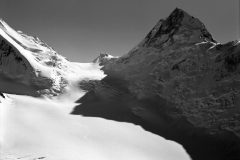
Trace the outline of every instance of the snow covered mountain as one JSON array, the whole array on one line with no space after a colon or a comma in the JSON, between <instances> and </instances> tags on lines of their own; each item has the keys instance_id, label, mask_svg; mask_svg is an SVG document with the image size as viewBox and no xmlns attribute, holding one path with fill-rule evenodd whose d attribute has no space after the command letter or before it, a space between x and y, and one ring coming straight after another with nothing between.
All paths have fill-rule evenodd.
<instances>
[{"instance_id":1,"label":"snow covered mountain","mask_svg":"<svg viewBox=\"0 0 240 160\"><path fill-rule=\"evenodd\" d=\"M90 63L85 65L83 64L73 63L68 61L60 55L45 43L36 37L29 36L24 34L20 31L16 31L9 26L2 20L0 20L0 42L1 40L0 49L0 89L2 92L18 94L31 95L38 96L42 95L49 96L53 96L63 92L66 87L70 82L73 78L71 77L75 76L75 78L95 78L89 74L91 73L86 74L88 67L92 71L94 70L99 73L100 78L102 76L98 66ZM79 74L79 76L75 75Z\"/></svg>"},{"instance_id":2,"label":"snow covered mountain","mask_svg":"<svg viewBox=\"0 0 240 160\"><path fill-rule=\"evenodd\" d=\"M130 122L141 126L147 130L178 142L183 145L192 158L198 160L222 160L226 159L231 160L240 159L240 73L240 41L235 41L224 44L221 44L214 40L202 22L198 19L191 16L183 10L177 8L165 19L160 20L141 42L127 54L104 64L103 70L107 76L89 90L91 91L77 101L82 104L75 108L72 114L79 114L87 116L100 117L123 122Z\"/></svg>"}]
</instances>

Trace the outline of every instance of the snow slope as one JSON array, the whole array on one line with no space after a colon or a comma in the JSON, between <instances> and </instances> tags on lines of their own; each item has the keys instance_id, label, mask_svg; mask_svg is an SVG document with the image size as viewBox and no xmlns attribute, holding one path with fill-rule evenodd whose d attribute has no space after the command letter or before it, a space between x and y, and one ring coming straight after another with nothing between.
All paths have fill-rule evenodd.
<instances>
[{"instance_id":1,"label":"snow slope","mask_svg":"<svg viewBox=\"0 0 240 160\"><path fill-rule=\"evenodd\" d=\"M12 159L22 159L27 160L41 158L52 160L113 160L130 160L134 159L143 160L185 160L190 159L182 147L178 144L174 142L166 140L161 137L148 132L137 126L127 123L123 123L97 118L86 117L71 115L69 113L74 105L72 96L65 95L66 99L62 100L57 99L53 100L40 98L35 98L28 96L8 95L9 99L4 102L6 103L0 103L1 122L0 131L1 160Z\"/></svg>"}]
</instances>

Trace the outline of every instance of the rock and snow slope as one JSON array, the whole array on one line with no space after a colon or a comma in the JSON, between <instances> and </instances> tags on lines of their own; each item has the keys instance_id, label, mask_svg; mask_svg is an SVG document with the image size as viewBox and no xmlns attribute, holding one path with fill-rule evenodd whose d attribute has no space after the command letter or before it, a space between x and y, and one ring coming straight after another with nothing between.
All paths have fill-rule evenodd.
<instances>
[{"instance_id":1,"label":"rock and snow slope","mask_svg":"<svg viewBox=\"0 0 240 160\"><path fill-rule=\"evenodd\" d=\"M64 92L65 87L72 81L72 77L75 76L75 80L77 80L77 74L79 74L79 78L93 78L99 79L99 76L102 77L102 72L99 71L99 66L91 63L83 64L69 62L65 58L58 54L50 47L42 41L37 38L26 35L19 31L15 31L2 20L0 20L0 90L3 92L18 94L32 95L36 96L43 95L49 96L58 94ZM91 77L91 72L99 72L98 77Z\"/></svg>"}]
</instances>

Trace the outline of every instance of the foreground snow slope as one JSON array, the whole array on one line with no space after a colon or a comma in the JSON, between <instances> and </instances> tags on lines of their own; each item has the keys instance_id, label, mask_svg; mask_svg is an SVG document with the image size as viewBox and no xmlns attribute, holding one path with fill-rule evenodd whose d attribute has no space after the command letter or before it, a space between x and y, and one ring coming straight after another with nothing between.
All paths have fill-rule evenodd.
<instances>
[{"instance_id":1,"label":"foreground snow slope","mask_svg":"<svg viewBox=\"0 0 240 160\"><path fill-rule=\"evenodd\" d=\"M1 160L12 159L23 159L27 160L41 158L52 160L119 160L131 160L135 159L140 160L185 160L190 159L182 147L174 142L166 140L158 136L144 130L138 126L132 124L116 122L100 118L96 118L77 116L68 114L72 109L66 106L74 106L71 96L67 95L65 100L54 100L35 98L29 96L9 95L8 96L7 100L0 104L1 121L0 132Z\"/></svg>"}]
</instances>

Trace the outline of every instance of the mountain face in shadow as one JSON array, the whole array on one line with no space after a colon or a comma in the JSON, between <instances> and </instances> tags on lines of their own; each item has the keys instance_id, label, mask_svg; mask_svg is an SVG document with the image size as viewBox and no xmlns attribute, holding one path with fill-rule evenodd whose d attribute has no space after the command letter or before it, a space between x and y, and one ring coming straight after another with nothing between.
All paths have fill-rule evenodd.
<instances>
[{"instance_id":1,"label":"mountain face in shadow","mask_svg":"<svg viewBox=\"0 0 240 160\"><path fill-rule=\"evenodd\" d=\"M180 9L175 9L166 20L160 20L141 42L127 54L119 58L113 59L104 63L103 70L107 76L102 81L88 81L80 83L80 87L88 91L88 93L76 102L81 103L73 110L72 114L78 114L86 116L100 117L113 120L133 123L142 126L144 129L182 144L187 151L194 160L236 160L240 158L240 64L240 42L235 41L224 44L217 43L212 37L205 27L202 22Z\"/></svg>"}]
</instances>

